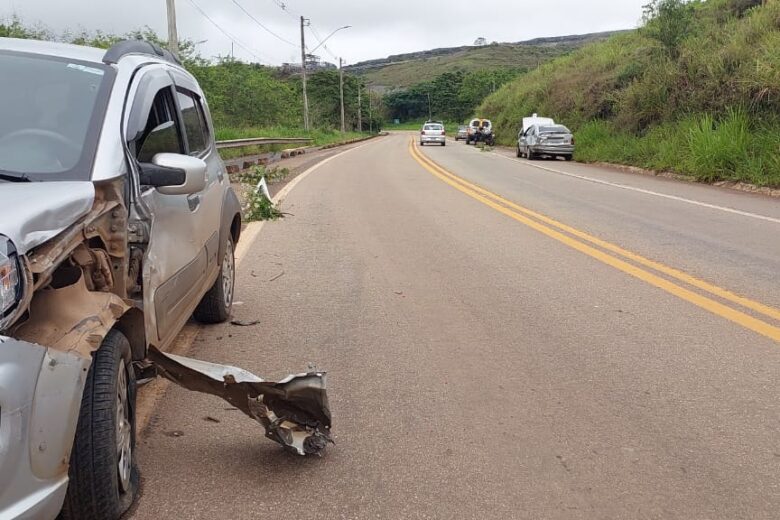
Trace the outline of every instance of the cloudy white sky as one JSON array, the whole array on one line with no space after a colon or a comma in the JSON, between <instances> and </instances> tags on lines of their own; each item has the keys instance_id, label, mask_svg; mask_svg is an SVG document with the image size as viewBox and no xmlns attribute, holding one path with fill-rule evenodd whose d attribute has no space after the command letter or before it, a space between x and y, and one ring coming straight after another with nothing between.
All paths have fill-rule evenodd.
<instances>
[{"instance_id":1,"label":"cloudy white sky","mask_svg":"<svg viewBox=\"0 0 780 520\"><path fill-rule=\"evenodd\" d=\"M344 25L354 26L333 36L327 43L328 51L316 51L331 62L334 56L342 56L348 64L399 53L449 46L469 45L480 35L491 41L511 42L546 36L554 36L632 28L638 25L644 0L176 0L179 36L203 42L197 47L205 58L230 53L231 40L198 11L198 7L237 42L234 53L237 58L271 64L300 61L300 52L295 46L300 40L298 15L306 15L320 38L324 38L333 30ZM8 19L14 13L28 24L42 24L58 33L64 30L100 30L113 33L122 33L147 25L162 35L166 34L166 12L164 0L0 0L0 19ZM315 35L307 29L307 47L312 48L318 44ZM273 36L256 24L250 15L281 38Z\"/></svg>"}]
</instances>

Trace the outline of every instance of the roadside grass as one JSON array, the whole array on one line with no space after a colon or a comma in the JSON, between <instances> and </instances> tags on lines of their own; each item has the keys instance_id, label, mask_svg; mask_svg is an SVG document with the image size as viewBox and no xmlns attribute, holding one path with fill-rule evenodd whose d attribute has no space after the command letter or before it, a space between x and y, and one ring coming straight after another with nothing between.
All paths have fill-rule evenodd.
<instances>
[{"instance_id":1,"label":"roadside grass","mask_svg":"<svg viewBox=\"0 0 780 520\"><path fill-rule=\"evenodd\" d=\"M669 171L691 176L702 182L713 182L723 180L743 181L762 186L780 186L780 124L763 122L752 122L743 110L731 110L724 116L718 117L708 114L692 116L676 122L657 126L642 137L618 128L613 122L595 121L586 124L576 133L577 147L575 158L583 162L610 162L637 166L658 171Z\"/></svg>"},{"instance_id":2,"label":"roadside grass","mask_svg":"<svg viewBox=\"0 0 780 520\"><path fill-rule=\"evenodd\" d=\"M590 45L521 76L504 86L484 101L478 112L493 120L499 143L513 146L523 117L534 113L551 117L574 130L577 140L576 159L583 161L604 161L688 174L704 182L723 180L745 181L761 186L780 187L780 2L768 2L761 6L757 0L695 0L693 17L687 35L671 53L642 29L618 35L604 42Z\"/></svg>"},{"instance_id":3,"label":"roadside grass","mask_svg":"<svg viewBox=\"0 0 780 520\"><path fill-rule=\"evenodd\" d=\"M267 183L279 182L285 179L291 172L286 168L268 168L261 166L257 166L239 175L238 179L244 187L244 219L249 222L253 221L268 220L276 220L284 217L284 213L277 208L258 185L264 177Z\"/></svg>"}]
</instances>

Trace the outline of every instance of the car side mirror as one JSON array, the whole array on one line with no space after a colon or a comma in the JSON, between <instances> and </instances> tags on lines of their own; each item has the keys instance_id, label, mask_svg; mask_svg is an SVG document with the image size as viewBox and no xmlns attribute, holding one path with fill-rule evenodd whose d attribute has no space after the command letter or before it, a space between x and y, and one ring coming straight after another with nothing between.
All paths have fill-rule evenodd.
<instances>
[{"instance_id":1,"label":"car side mirror","mask_svg":"<svg viewBox=\"0 0 780 520\"><path fill-rule=\"evenodd\" d=\"M207 164L201 159L181 154L169 153L158 153L152 159L152 163L141 163L141 171L140 180L142 185L156 187L161 194L170 195L188 195L202 191L206 185L206 176Z\"/></svg>"}]
</instances>

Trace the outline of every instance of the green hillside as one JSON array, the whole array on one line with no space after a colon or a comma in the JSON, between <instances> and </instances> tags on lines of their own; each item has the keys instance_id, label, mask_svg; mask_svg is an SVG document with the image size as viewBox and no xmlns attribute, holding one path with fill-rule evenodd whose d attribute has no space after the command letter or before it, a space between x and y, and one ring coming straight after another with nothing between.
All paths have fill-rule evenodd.
<instances>
[{"instance_id":1,"label":"green hillside","mask_svg":"<svg viewBox=\"0 0 780 520\"><path fill-rule=\"evenodd\" d=\"M780 186L780 2L769 0L714 0L707 1L655 0L647 9L645 27L581 49L512 81L485 100L477 112L493 119L502 143L513 145L522 117L535 112L566 124L576 130L578 161L607 161L692 175L704 181L740 180L766 186Z\"/></svg>"},{"instance_id":2,"label":"green hillside","mask_svg":"<svg viewBox=\"0 0 780 520\"><path fill-rule=\"evenodd\" d=\"M568 54L588 43L605 39L615 33L599 33L587 35L544 38L518 43L494 43L489 45L448 48L394 56L385 59L359 63L348 68L349 71L359 74L371 85L389 88L404 88L415 84L432 80L444 73L458 70L466 72L488 69L515 69L528 70L557 57Z\"/></svg>"}]
</instances>

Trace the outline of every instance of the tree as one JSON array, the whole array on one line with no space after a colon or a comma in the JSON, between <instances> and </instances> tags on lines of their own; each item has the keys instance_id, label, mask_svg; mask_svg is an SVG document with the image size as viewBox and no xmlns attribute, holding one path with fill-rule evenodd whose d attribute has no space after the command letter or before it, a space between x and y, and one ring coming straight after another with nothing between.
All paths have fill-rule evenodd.
<instances>
[{"instance_id":1,"label":"tree","mask_svg":"<svg viewBox=\"0 0 780 520\"><path fill-rule=\"evenodd\" d=\"M644 26L641 31L647 36L660 42L672 58L677 58L679 54L679 46L691 33L694 20L695 2L688 0L653 0L643 7L643 18Z\"/></svg>"},{"instance_id":2,"label":"tree","mask_svg":"<svg viewBox=\"0 0 780 520\"><path fill-rule=\"evenodd\" d=\"M486 38L482 37L478 37L474 42L474 46L484 46L488 43L487 42Z\"/></svg>"}]
</instances>

